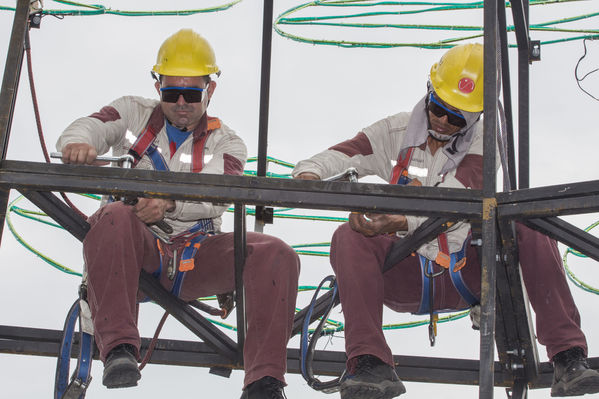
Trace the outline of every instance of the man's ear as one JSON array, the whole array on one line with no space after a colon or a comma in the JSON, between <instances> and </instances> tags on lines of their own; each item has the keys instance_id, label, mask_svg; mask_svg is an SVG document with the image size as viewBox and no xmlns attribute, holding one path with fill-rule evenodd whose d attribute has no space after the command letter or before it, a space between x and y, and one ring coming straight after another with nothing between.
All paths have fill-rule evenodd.
<instances>
[{"instance_id":1,"label":"man's ear","mask_svg":"<svg viewBox=\"0 0 599 399\"><path fill-rule=\"evenodd\" d=\"M210 99L216 88L216 84L217 85L215 81L211 80L208 87L208 93Z\"/></svg>"},{"instance_id":2,"label":"man's ear","mask_svg":"<svg viewBox=\"0 0 599 399\"><path fill-rule=\"evenodd\" d=\"M156 81L154 84L157 91L160 96L160 90L161 86L160 82Z\"/></svg>"}]
</instances>

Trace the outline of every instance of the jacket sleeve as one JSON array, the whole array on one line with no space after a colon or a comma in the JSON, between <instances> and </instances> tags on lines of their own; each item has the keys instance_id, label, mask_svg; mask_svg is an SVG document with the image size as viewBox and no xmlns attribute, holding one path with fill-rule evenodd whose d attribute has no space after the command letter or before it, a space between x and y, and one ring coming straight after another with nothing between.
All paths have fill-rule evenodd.
<instances>
[{"instance_id":1,"label":"jacket sleeve","mask_svg":"<svg viewBox=\"0 0 599 399\"><path fill-rule=\"evenodd\" d=\"M68 126L58 139L56 146L57 150L61 151L67 144L76 143L86 143L94 147L99 155L107 153L111 148L123 140L129 127L130 123L129 119L131 104L130 98L126 97L121 97L110 104L104 107L99 111L88 116L77 119Z\"/></svg>"},{"instance_id":2,"label":"jacket sleeve","mask_svg":"<svg viewBox=\"0 0 599 399\"><path fill-rule=\"evenodd\" d=\"M344 171L350 167L356 168L360 177L371 175L377 175L388 182L391 166L389 159L394 159L399 148L397 142L397 132L393 125L390 117L379 121L364 129L353 138L337 144L322 152L315 155L309 159L298 162L291 175L295 177L301 173L308 172L314 173L324 179Z\"/></svg>"},{"instance_id":3,"label":"jacket sleeve","mask_svg":"<svg viewBox=\"0 0 599 399\"><path fill-rule=\"evenodd\" d=\"M242 175L244 166L247 158L247 149L242 139L238 136L229 128L224 127L213 133L207 145L211 150L210 152L211 158L205 165L200 173L223 175ZM202 202L182 201L176 201L176 208L171 212L167 212L166 216L171 219L176 219L182 221L193 221L204 218L218 218L227 210L230 204Z\"/></svg>"}]
</instances>

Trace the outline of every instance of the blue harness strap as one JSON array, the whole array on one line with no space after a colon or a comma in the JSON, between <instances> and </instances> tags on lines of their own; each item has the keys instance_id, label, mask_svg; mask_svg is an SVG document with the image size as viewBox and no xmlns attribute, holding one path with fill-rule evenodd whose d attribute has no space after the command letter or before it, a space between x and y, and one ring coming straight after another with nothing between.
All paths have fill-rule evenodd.
<instances>
[{"instance_id":1,"label":"blue harness strap","mask_svg":"<svg viewBox=\"0 0 599 399\"><path fill-rule=\"evenodd\" d=\"M462 247L458 252L451 254L451 264L449 270L450 277L453 284L456 289L462 298L471 306L478 304L481 300L475 296L465 283L465 282L461 273L462 268L456 269L455 265L461 260L465 258L467 245L470 243L470 239L467 239Z\"/></svg>"},{"instance_id":2,"label":"blue harness strap","mask_svg":"<svg viewBox=\"0 0 599 399\"><path fill-rule=\"evenodd\" d=\"M193 237L188 241L187 241L183 250L171 292L174 295L178 297L181 291L186 272L194 268L194 258L200 246L201 241L202 241L210 235L203 232Z\"/></svg>"},{"instance_id":3,"label":"blue harness strap","mask_svg":"<svg viewBox=\"0 0 599 399\"><path fill-rule=\"evenodd\" d=\"M461 268L455 266L461 264L461 261L465 259L467 246L470 242L469 236L465 241L461 249L457 252L450 254L450 265L448 270L453 286L464 300L471 306L479 303L480 301L467 286L461 273ZM428 259L422 255L418 255L420 262L422 281L422 291L420 305L417 314L428 314L431 310L430 291L431 284L434 288L434 281L433 266L437 263ZM461 310L459 309L448 309L446 310L439 310L438 312ZM433 279L433 284L430 283L430 279Z\"/></svg>"},{"instance_id":4,"label":"blue harness strap","mask_svg":"<svg viewBox=\"0 0 599 399\"><path fill-rule=\"evenodd\" d=\"M146 151L146 153L149 157L153 165L155 170L162 171L168 171L169 169L165 160L161 154L157 149L157 147L153 142Z\"/></svg>"},{"instance_id":5,"label":"blue harness strap","mask_svg":"<svg viewBox=\"0 0 599 399\"><path fill-rule=\"evenodd\" d=\"M81 307L80 303L81 299L77 299L68 312L63 331L63 336L60 347L56 370L54 399L83 399L88 386L91 380L91 367L94 345L93 335L87 333L81 330ZM68 382L69 374L71 349L73 342L75 325L78 319L80 323L80 351L76 369L72 375L70 383Z\"/></svg>"}]
</instances>

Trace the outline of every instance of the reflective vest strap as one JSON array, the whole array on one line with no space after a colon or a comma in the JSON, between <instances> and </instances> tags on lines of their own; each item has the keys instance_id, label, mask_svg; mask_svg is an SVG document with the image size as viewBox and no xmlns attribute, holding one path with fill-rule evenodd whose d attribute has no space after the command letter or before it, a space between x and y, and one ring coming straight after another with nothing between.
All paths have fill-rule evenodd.
<instances>
[{"instance_id":1,"label":"reflective vest strap","mask_svg":"<svg viewBox=\"0 0 599 399\"><path fill-rule=\"evenodd\" d=\"M157 135L164 126L164 115L159 103L152 112L145 128L137 138L134 144L130 148L128 153L134 157L133 167L135 167L140 160L154 141Z\"/></svg>"}]
</instances>

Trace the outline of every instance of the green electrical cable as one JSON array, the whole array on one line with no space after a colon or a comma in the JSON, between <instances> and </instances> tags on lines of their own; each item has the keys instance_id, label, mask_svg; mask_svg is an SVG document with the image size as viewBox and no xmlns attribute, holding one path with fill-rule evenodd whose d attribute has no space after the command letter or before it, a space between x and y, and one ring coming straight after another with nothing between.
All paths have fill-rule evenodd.
<instances>
[{"instance_id":1,"label":"green electrical cable","mask_svg":"<svg viewBox=\"0 0 599 399\"><path fill-rule=\"evenodd\" d=\"M482 9L485 5L483 1L463 3L457 2L409 2L358 0L321 0L301 4L281 13L275 21L274 28L279 35L295 41L317 45L330 45L344 47L387 48L400 47L411 47L431 49L449 48L458 42L482 37L483 26L405 24L363 22L359 23L345 22L337 22L343 20L371 18L386 16L401 16L425 13ZM371 29L382 28L457 31L480 31L480 34L441 40L434 42L376 42L341 40L318 39L297 35L283 30L282 25L303 25L348 28L364 28ZM530 24L529 30L557 33L586 33L586 35L542 41L541 44L552 44L576 40L597 38L599 33L598 29L569 29L547 28L552 25L563 24L593 18L599 14L595 12L587 14L559 19L536 24ZM382 7L381 6L403 8L398 11L382 11L362 12L339 15L303 16L293 17L292 15L312 7ZM569 3L582 0L532 0L529 6ZM510 26L506 29L510 32L516 31L514 26ZM409 6L417 6L421 9L404 9ZM506 7L511 7L510 3L506 1ZM514 43L509 47L517 47Z\"/></svg>"},{"instance_id":2,"label":"green electrical cable","mask_svg":"<svg viewBox=\"0 0 599 399\"><path fill-rule=\"evenodd\" d=\"M128 11L112 9L110 6L106 6L99 4L87 4L79 2L64 0L52 0L60 4L83 8L81 9L43 9L41 12L42 15L67 16L86 16L106 14L134 17L145 16L185 16L203 13L223 11L227 10L243 0L231 1L221 5L210 7L197 9L177 10L155 11ZM16 11L15 7L0 6L0 10Z\"/></svg>"},{"instance_id":3,"label":"green electrical cable","mask_svg":"<svg viewBox=\"0 0 599 399\"><path fill-rule=\"evenodd\" d=\"M578 251L571 248L567 248L562 258L567 277L574 285L583 290L592 294L599 295L599 289L593 287L586 283L581 280L573 273L568 264L567 259L568 254L572 254L578 257L587 258L587 256ZM588 232L594 228L599 224L599 220L586 228L584 231Z\"/></svg>"}]
</instances>

